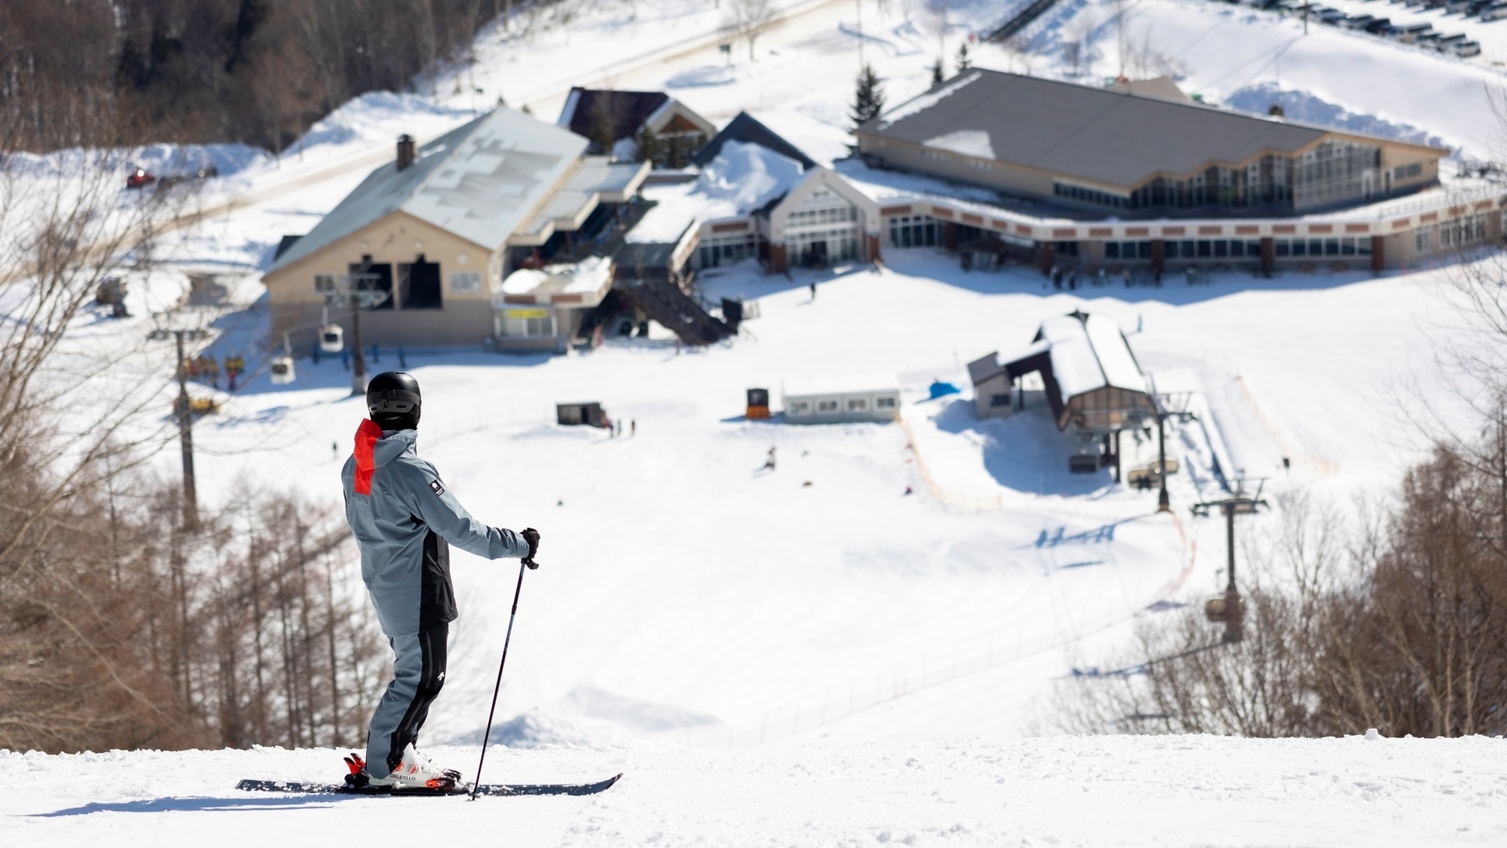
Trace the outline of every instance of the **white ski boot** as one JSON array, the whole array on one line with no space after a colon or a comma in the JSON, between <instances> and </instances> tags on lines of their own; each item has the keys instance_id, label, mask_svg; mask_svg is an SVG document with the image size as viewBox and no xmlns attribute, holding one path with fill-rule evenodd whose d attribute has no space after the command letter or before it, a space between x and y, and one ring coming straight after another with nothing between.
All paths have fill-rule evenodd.
<instances>
[{"instance_id":1,"label":"white ski boot","mask_svg":"<svg viewBox=\"0 0 1507 848\"><path fill-rule=\"evenodd\" d=\"M375 787L387 787L395 791L446 791L455 789L458 783L459 773L453 770L440 769L410 744L405 748L401 762L389 775L382 777L369 776L368 785Z\"/></svg>"}]
</instances>

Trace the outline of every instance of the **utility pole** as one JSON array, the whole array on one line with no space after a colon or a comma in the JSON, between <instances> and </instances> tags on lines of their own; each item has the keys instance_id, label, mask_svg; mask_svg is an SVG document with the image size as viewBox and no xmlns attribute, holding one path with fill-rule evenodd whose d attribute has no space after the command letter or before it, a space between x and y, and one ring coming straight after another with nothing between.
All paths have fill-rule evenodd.
<instances>
[{"instance_id":1,"label":"utility pole","mask_svg":"<svg viewBox=\"0 0 1507 848\"><path fill-rule=\"evenodd\" d=\"M183 476L183 519L185 528L191 531L198 528L198 520L192 438L192 409L187 390L187 373L184 340L186 331L181 328L174 331L176 342L178 380L180 392L176 403L181 447Z\"/></svg>"},{"instance_id":2,"label":"utility pole","mask_svg":"<svg viewBox=\"0 0 1507 848\"><path fill-rule=\"evenodd\" d=\"M860 64L860 74L866 65L864 61L864 38L862 26L862 4L863 0L856 0L858 41Z\"/></svg>"},{"instance_id":3,"label":"utility pole","mask_svg":"<svg viewBox=\"0 0 1507 848\"><path fill-rule=\"evenodd\" d=\"M360 326L360 319L361 305L359 296L350 297L353 343L352 370L352 396L365 394L367 382L365 361L362 349L362 342Z\"/></svg>"},{"instance_id":4,"label":"utility pole","mask_svg":"<svg viewBox=\"0 0 1507 848\"><path fill-rule=\"evenodd\" d=\"M352 335L352 396L365 395L367 383L366 366L362 346L360 315L363 310L374 308L387 300L390 294L384 291L374 291L367 288L366 284L377 279L378 275L370 271L370 263L362 264L360 272L344 277L343 293L329 296L332 305L344 298L351 308Z\"/></svg>"}]
</instances>

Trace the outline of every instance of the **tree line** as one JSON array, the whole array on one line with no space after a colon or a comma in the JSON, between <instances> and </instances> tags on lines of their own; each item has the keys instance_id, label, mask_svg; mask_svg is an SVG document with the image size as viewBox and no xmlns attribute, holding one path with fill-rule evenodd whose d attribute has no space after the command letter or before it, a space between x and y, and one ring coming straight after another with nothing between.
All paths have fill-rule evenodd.
<instances>
[{"instance_id":1,"label":"tree line","mask_svg":"<svg viewBox=\"0 0 1507 848\"><path fill-rule=\"evenodd\" d=\"M8 0L0 6L0 147L40 152L73 147L119 147L151 142L187 143L240 142L280 152L309 126L350 98L371 90L405 90L418 73L470 46L481 26L499 16L508 21L517 4L531 27L538 8L569 4L559 0L298 0Z\"/></svg>"},{"instance_id":2,"label":"tree line","mask_svg":"<svg viewBox=\"0 0 1507 848\"><path fill-rule=\"evenodd\" d=\"M17 277L0 282L0 580L0 749L53 751L159 748L341 745L358 743L388 660L354 572L358 565L341 515L294 493L243 488L186 523L177 476L154 473L153 458L176 446L173 395L162 379L177 357L172 343L68 331L111 321L112 309L96 302L119 274L151 274L152 242L179 210L180 197L162 191L121 202L114 173L99 162L80 162L76 172L20 170L0 147L0 269Z\"/></svg>"},{"instance_id":3,"label":"tree line","mask_svg":"<svg viewBox=\"0 0 1507 848\"><path fill-rule=\"evenodd\" d=\"M1499 408L1482 437L1438 439L1428 459L1408 470L1390 507L1363 506L1349 514L1299 493L1278 500L1282 520L1274 546L1244 586L1244 641L1220 645L1216 629L1194 608L1139 628L1137 649L1102 672L1072 680L1061 694L1065 727L1076 731L1152 733L1194 732L1261 737L1309 737L1357 734L1373 728L1388 736L1446 737L1507 732L1507 414Z\"/></svg>"}]
</instances>

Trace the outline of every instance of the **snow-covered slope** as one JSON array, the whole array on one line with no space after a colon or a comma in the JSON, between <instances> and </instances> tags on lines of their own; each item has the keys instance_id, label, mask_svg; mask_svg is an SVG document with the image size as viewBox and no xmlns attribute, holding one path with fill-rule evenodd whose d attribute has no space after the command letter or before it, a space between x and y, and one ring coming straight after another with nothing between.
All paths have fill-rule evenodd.
<instances>
[{"instance_id":1,"label":"snow-covered slope","mask_svg":"<svg viewBox=\"0 0 1507 848\"><path fill-rule=\"evenodd\" d=\"M1455 324L1445 273L1214 276L1209 286L1052 292L1031 268L968 274L937 251L888 250L885 266L768 278L747 265L701 275L707 295L757 299L761 313L732 344L682 351L666 336L613 340L590 355L505 357L461 350L406 350L427 399L419 447L480 519L543 531L542 570L527 574L504 687L487 780L523 781L630 774L596 799L298 799L235 795L237 777L334 778L341 766L333 751L142 752L56 757L0 753L6 832L26 844L310 843L349 838L504 839L521 844L910 844L1253 845L1502 844L1507 781L1496 741L1018 738L1052 731L1052 686L1087 652L1124 643L1133 623L1212 591L1222 564L1223 526L1190 517L1186 506L1219 487L1211 466L1340 499L1385 490L1422 447L1398 403L1429 402L1444 420L1465 420L1447 392L1398 399L1405 368L1433 368L1433 353ZM338 470L363 411L337 359L299 363L296 384L273 387L265 376L266 309L255 272L281 234L304 232L383 157L395 132L440 133L503 93L542 116L570 83L668 89L719 121L746 107L823 163L841 155L860 42L895 103L926 88L931 63L1010 4L954 3L945 27L918 2L864 3L861 39L854 3L798 3L802 20L761 37L758 62L716 52L716 18L700 3L605 3L570 31L541 29L531 41L493 32L478 45L478 65L450 69L428 97L373 95L346 106L279 162L242 156L205 202L240 201L158 249L172 269L133 283L133 319L69 328L80 352L141 336L185 285L181 270L222 272L233 302L213 317L213 354L244 353L256 374L195 432L201 498L225 498L240 474L293 486L338 505ZM1292 23L1195 0L1140 0L1133 12L1178 59L1187 89L1262 112L1269 96L1352 127L1484 145L1478 88L1490 67L1429 57L1375 40L1292 32ZM977 421L965 395L927 399L933 379L968 385L963 362L1026 345L1042 321L1078 307L1115 319L1146 369L1177 376L1196 396L1199 422L1171 428L1168 442L1187 470L1171 480L1176 517L1154 515L1155 496L1065 471L1075 443L1034 410L1007 421ZM451 672L425 737L441 760L470 771L482 730L517 567L454 553L462 616L452 634ZM902 423L816 427L742 421L744 391L798 377L894 372L904 392ZM632 436L554 425L553 403L599 399ZM1050 37L1108 4L1064 3L1039 26L1038 71L1065 71ZM1094 28L1091 77L1114 72L1114 31ZM976 62L1008 70L1023 59L994 46L976 46ZM1130 434L1129 464L1150 462L1156 443ZM1256 515L1240 526L1254 543L1280 518ZM731 198L758 188L732 178L710 187ZM129 378L168 389L167 371ZM776 471L760 470L771 445L779 451Z\"/></svg>"},{"instance_id":2,"label":"snow-covered slope","mask_svg":"<svg viewBox=\"0 0 1507 848\"><path fill-rule=\"evenodd\" d=\"M236 778L250 774L290 779L322 775L341 763L334 751L119 752L61 757L0 753L7 784L0 810L8 845L82 846L315 845L385 839L465 846L780 845L1110 846L1153 845L1495 846L1507 839L1501 808L1507 776L1498 740L1335 739L1278 741L1172 737L976 740L968 743L769 747L733 752L700 752L639 745L597 750L555 749L488 753L487 777L498 782L536 782L627 773L613 789L594 797L458 798L353 798L242 793L231 788ZM473 768L474 748L438 751Z\"/></svg>"}]
</instances>

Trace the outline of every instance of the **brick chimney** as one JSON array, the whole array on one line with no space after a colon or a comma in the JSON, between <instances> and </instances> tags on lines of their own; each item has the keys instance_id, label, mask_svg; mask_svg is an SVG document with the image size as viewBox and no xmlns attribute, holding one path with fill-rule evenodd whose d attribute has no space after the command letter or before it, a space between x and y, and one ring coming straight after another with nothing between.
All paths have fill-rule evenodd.
<instances>
[{"instance_id":1,"label":"brick chimney","mask_svg":"<svg viewBox=\"0 0 1507 848\"><path fill-rule=\"evenodd\" d=\"M416 161L416 145L412 136L405 134L399 137L397 141L397 151L396 170L401 171L411 166Z\"/></svg>"}]
</instances>

